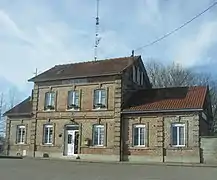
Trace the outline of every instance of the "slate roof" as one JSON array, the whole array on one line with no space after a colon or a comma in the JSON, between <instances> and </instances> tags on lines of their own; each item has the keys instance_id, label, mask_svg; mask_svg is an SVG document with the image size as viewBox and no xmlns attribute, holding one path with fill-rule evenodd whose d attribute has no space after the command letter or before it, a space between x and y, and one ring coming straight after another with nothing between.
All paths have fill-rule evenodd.
<instances>
[{"instance_id":1,"label":"slate roof","mask_svg":"<svg viewBox=\"0 0 217 180\"><path fill-rule=\"evenodd\" d=\"M122 71L128 67L133 64L134 61L142 57L141 56L137 56L131 57L133 56L129 57L125 57L110 59L94 61L83 62L71 64L57 65L33 78L29 79L29 81L36 82L51 80L55 80L72 78L76 78L91 77L98 76L113 75L117 74L122 73Z\"/></svg>"},{"instance_id":2,"label":"slate roof","mask_svg":"<svg viewBox=\"0 0 217 180\"><path fill-rule=\"evenodd\" d=\"M202 86L199 86L195 87L184 87L164 88L156 89L140 90L136 92L132 95L123 111L127 111L131 112L138 111L148 112L153 111L151 112L164 111L178 110L197 109L203 109L203 107L208 89L207 87Z\"/></svg>"},{"instance_id":3,"label":"slate roof","mask_svg":"<svg viewBox=\"0 0 217 180\"><path fill-rule=\"evenodd\" d=\"M31 97L26 98L25 100L18 104L16 106L4 113L4 116L12 116L27 115L31 115L32 111L32 106Z\"/></svg>"}]
</instances>

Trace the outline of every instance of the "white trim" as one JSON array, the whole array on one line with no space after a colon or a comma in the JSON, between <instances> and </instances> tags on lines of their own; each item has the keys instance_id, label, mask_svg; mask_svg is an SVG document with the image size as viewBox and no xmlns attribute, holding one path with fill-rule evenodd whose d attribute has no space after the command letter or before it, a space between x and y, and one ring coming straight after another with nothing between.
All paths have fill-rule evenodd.
<instances>
[{"instance_id":1,"label":"white trim","mask_svg":"<svg viewBox=\"0 0 217 180\"><path fill-rule=\"evenodd\" d=\"M52 145L53 143L53 133L54 135L53 129L53 125L52 125L46 124L48 125L44 125L44 138L43 136L44 142L44 144L47 145ZM50 132L52 129L52 136L50 140ZM45 130L48 129L47 133L48 131L48 133L46 136L45 132L47 132ZM47 136L47 142L45 142L45 137Z\"/></svg>"},{"instance_id":2,"label":"white trim","mask_svg":"<svg viewBox=\"0 0 217 180\"><path fill-rule=\"evenodd\" d=\"M171 131L172 139L172 146L175 147L184 147L187 145L185 145L186 140L185 129L185 127L186 129L185 124L179 123L173 123L172 126L172 133ZM183 127L184 129L184 133L183 135L184 139L184 143L183 141L184 144L180 144L179 133L180 127ZM173 143L173 127L177 127L177 141L176 139L177 143L176 145L174 144Z\"/></svg>"},{"instance_id":3,"label":"white trim","mask_svg":"<svg viewBox=\"0 0 217 180\"><path fill-rule=\"evenodd\" d=\"M17 128L17 135L16 139L17 137L17 142L15 143L20 144L25 144L26 132L26 126L24 125L18 125ZM21 131L20 137L19 135L19 131ZM24 130L24 135L23 133Z\"/></svg>"},{"instance_id":4,"label":"white trim","mask_svg":"<svg viewBox=\"0 0 217 180\"><path fill-rule=\"evenodd\" d=\"M98 133L97 140L97 144L94 144L95 140L96 139L92 139L94 140L93 143L94 146L99 146L97 147L101 146L100 147L104 146L105 141L104 143L105 139L105 125L99 125L101 124L97 125L94 125L93 138L96 138L95 137L95 127L97 130L97 135ZM103 136L104 140L103 138L103 144L100 144L101 140L100 142L100 132L102 127L103 129L103 134L104 132Z\"/></svg>"},{"instance_id":5,"label":"white trim","mask_svg":"<svg viewBox=\"0 0 217 180\"><path fill-rule=\"evenodd\" d=\"M137 124L133 125L133 137L132 135L133 141L133 146L136 147L146 147L146 126L142 124ZM140 145L140 134L141 128L144 128L144 145ZM134 139L134 135L136 127L137 128L139 129L138 135L137 139L138 137L138 145L135 145Z\"/></svg>"}]
</instances>

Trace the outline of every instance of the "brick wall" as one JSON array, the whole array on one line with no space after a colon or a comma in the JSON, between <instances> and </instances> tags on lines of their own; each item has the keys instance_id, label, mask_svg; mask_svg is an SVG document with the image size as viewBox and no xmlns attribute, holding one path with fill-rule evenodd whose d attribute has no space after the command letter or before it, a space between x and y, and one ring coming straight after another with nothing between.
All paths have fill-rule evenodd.
<instances>
[{"instance_id":1,"label":"brick wall","mask_svg":"<svg viewBox=\"0 0 217 180\"><path fill-rule=\"evenodd\" d=\"M200 162L199 131L199 115L194 113L190 114L181 115L177 113L177 115L172 115L166 114L157 116L139 115L141 116L136 115L132 116L133 115L125 115L124 121L128 123L126 131L128 132L128 139L126 139L125 152L125 159L132 161L141 161L148 162L146 161L165 162ZM186 142L185 147L178 148L171 145L171 123L184 123L186 128L185 132ZM146 146L141 148L142 147L133 147L132 144L133 135L132 134L132 128L134 124L144 124L146 128Z\"/></svg>"},{"instance_id":2,"label":"brick wall","mask_svg":"<svg viewBox=\"0 0 217 180\"><path fill-rule=\"evenodd\" d=\"M21 155L25 155L26 154L27 156L31 156L30 151L30 142L31 124L31 119L29 118L13 118L7 120L7 130L6 143L6 147L9 155L15 156L19 154ZM25 143L23 144L19 144L16 142L17 136L17 127L20 125L22 125L26 127L25 139Z\"/></svg>"}]
</instances>

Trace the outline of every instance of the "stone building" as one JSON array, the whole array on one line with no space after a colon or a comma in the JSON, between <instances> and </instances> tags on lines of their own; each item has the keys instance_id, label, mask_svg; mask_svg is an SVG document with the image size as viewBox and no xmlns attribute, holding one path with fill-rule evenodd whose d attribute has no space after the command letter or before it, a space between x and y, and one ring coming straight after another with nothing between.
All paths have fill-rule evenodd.
<instances>
[{"instance_id":1,"label":"stone building","mask_svg":"<svg viewBox=\"0 0 217 180\"><path fill-rule=\"evenodd\" d=\"M187 87L173 88L153 89L146 72L141 56L135 56L131 57L127 57L60 65L55 66L28 81L34 82L34 88L31 96L4 114L7 116L7 125L6 140L8 145L7 148L8 155L19 155L35 157L73 158L89 160L116 161L126 161L185 162L200 162L200 135L209 135L211 120L212 120L208 87Z\"/></svg>"}]
</instances>

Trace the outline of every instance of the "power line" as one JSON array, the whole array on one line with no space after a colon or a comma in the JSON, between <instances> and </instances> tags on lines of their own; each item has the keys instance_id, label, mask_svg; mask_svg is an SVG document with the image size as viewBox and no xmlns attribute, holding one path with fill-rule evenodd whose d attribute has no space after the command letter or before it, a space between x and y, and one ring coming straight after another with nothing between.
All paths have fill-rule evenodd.
<instances>
[{"instance_id":1,"label":"power line","mask_svg":"<svg viewBox=\"0 0 217 180\"><path fill-rule=\"evenodd\" d=\"M133 53L135 51L137 51L150 46L164 39L173 34L179 30L183 28L187 25L193 21L198 18L212 8L217 5L217 1L215 2L207 8L198 14L188 21L186 22L182 25L168 33L157 39L153 41L152 42L145 45L134 50L133 49Z\"/></svg>"}]
</instances>

